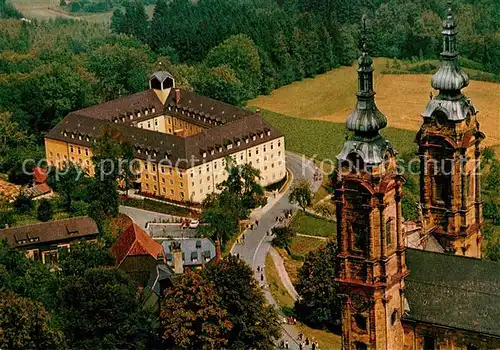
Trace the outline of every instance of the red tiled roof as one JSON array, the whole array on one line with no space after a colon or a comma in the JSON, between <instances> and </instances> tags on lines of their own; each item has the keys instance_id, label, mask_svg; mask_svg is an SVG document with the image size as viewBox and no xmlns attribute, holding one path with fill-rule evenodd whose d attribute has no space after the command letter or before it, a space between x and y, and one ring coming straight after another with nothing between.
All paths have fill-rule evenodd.
<instances>
[{"instance_id":1,"label":"red tiled roof","mask_svg":"<svg viewBox=\"0 0 500 350\"><path fill-rule=\"evenodd\" d=\"M120 266L123 261L127 256L150 255L156 260L161 253L163 256L163 249L161 245L153 240L147 233L134 223L120 236L111 249L111 253L115 258L117 266Z\"/></svg>"},{"instance_id":2,"label":"red tiled roof","mask_svg":"<svg viewBox=\"0 0 500 350\"><path fill-rule=\"evenodd\" d=\"M45 183L45 182L47 178L47 170L39 167L35 167L33 170L33 175L35 182L35 183L40 184Z\"/></svg>"}]
</instances>

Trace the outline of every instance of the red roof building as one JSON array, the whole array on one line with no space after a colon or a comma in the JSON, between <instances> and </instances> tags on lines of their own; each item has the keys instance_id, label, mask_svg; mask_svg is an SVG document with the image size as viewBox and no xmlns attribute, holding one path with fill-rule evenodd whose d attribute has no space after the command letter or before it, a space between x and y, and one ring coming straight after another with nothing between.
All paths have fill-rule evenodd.
<instances>
[{"instance_id":1,"label":"red roof building","mask_svg":"<svg viewBox=\"0 0 500 350\"><path fill-rule=\"evenodd\" d=\"M143 286L146 284L151 272L155 269L157 264L164 263L164 255L163 248L160 244L156 242L142 229L138 225L134 223L119 237L111 249L111 253L115 258L116 266L126 272L130 277Z\"/></svg>"},{"instance_id":2,"label":"red roof building","mask_svg":"<svg viewBox=\"0 0 500 350\"><path fill-rule=\"evenodd\" d=\"M46 182L47 178L47 170L39 167L35 167L33 170L33 179L35 184L42 184Z\"/></svg>"}]
</instances>

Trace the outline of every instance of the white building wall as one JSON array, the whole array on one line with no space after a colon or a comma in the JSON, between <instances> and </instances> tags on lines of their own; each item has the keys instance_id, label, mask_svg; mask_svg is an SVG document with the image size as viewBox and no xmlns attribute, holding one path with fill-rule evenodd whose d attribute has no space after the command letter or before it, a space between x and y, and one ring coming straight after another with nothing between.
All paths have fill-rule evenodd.
<instances>
[{"instance_id":1,"label":"white building wall","mask_svg":"<svg viewBox=\"0 0 500 350\"><path fill-rule=\"evenodd\" d=\"M230 154L238 165L248 163L261 172L261 185L266 186L279 181L284 178L286 174L285 153L284 137L283 137L240 151ZM187 170L188 176L189 199L195 202L202 202L206 195L214 192L218 192L217 185L227 179L227 175L226 166L224 158L219 158L214 160Z\"/></svg>"}]
</instances>

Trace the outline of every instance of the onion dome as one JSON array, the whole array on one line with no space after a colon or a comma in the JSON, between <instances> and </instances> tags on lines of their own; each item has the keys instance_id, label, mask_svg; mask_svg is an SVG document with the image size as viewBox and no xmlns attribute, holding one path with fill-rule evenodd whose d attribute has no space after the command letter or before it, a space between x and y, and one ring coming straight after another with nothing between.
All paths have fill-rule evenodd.
<instances>
[{"instance_id":1,"label":"onion dome","mask_svg":"<svg viewBox=\"0 0 500 350\"><path fill-rule=\"evenodd\" d=\"M441 64L439 69L432 78L431 84L433 88L441 91L442 92L449 92L445 94L451 96L456 96L458 92L469 84L469 77L460 67L458 60L458 54L456 42L456 37L458 32L454 17L451 8L451 0L448 0L448 11L446 19L444 20L442 33L443 37L443 50L441 54Z\"/></svg>"},{"instance_id":2,"label":"onion dome","mask_svg":"<svg viewBox=\"0 0 500 350\"><path fill-rule=\"evenodd\" d=\"M366 41L366 20L363 18L362 53L358 60L358 82L357 103L355 109L349 116L346 123L347 128L351 131L372 134L377 134L379 130L387 126L387 119L378 109L375 103L374 96L375 94L373 86L373 75L372 58L368 55Z\"/></svg>"},{"instance_id":3,"label":"onion dome","mask_svg":"<svg viewBox=\"0 0 500 350\"><path fill-rule=\"evenodd\" d=\"M387 126L387 119L377 107L375 103L375 94L373 80L373 75L372 58L368 55L366 41L366 20L363 18L362 49L362 53L358 60L358 87L356 107L347 119L346 124L347 129L354 132L353 136L347 138L340 153L337 157L340 161L345 161L354 157L360 158L365 165L378 165L384 161L387 152L394 154L396 153L389 142L383 136L379 134L379 131Z\"/></svg>"}]
</instances>

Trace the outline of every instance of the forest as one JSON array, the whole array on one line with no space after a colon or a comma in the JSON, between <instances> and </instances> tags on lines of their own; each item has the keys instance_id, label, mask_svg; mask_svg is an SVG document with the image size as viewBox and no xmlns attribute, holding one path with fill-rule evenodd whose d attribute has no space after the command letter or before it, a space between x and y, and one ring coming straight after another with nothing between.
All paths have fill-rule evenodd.
<instances>
[{"instance_id":1,"label":"forest","mask_svg":"<svg viewBox=\"0 0 500 350\"><path fill-rule=\"evenodd\" d=\"M153 71L163 69L171 71L180 86L239 106L260 94L267 94L277 87L325 72L341 65L351 65L359 54L361 16L366 15L368 20L368 43L370 54L393 58L419 60L438 58L441 45L441 24L446 12L446 3L442 0L371 0L199 0L157 0L153 18L149 20L142 3L138 1L125 3L124 10L116 9L110 25L58 19L49 21L20 21L22 15L4 0L0 0L0 132L0 173L11 173L11 180L18 182L24 179L17 177L21 160L28 157L37 159L42 156L43 135L71 111L146 89L147 77ZM456 0L453 4L459 26L459 47L465 64L477 70L500 74L500 2L493 0Z\"/></svg>"}]
</instances>

